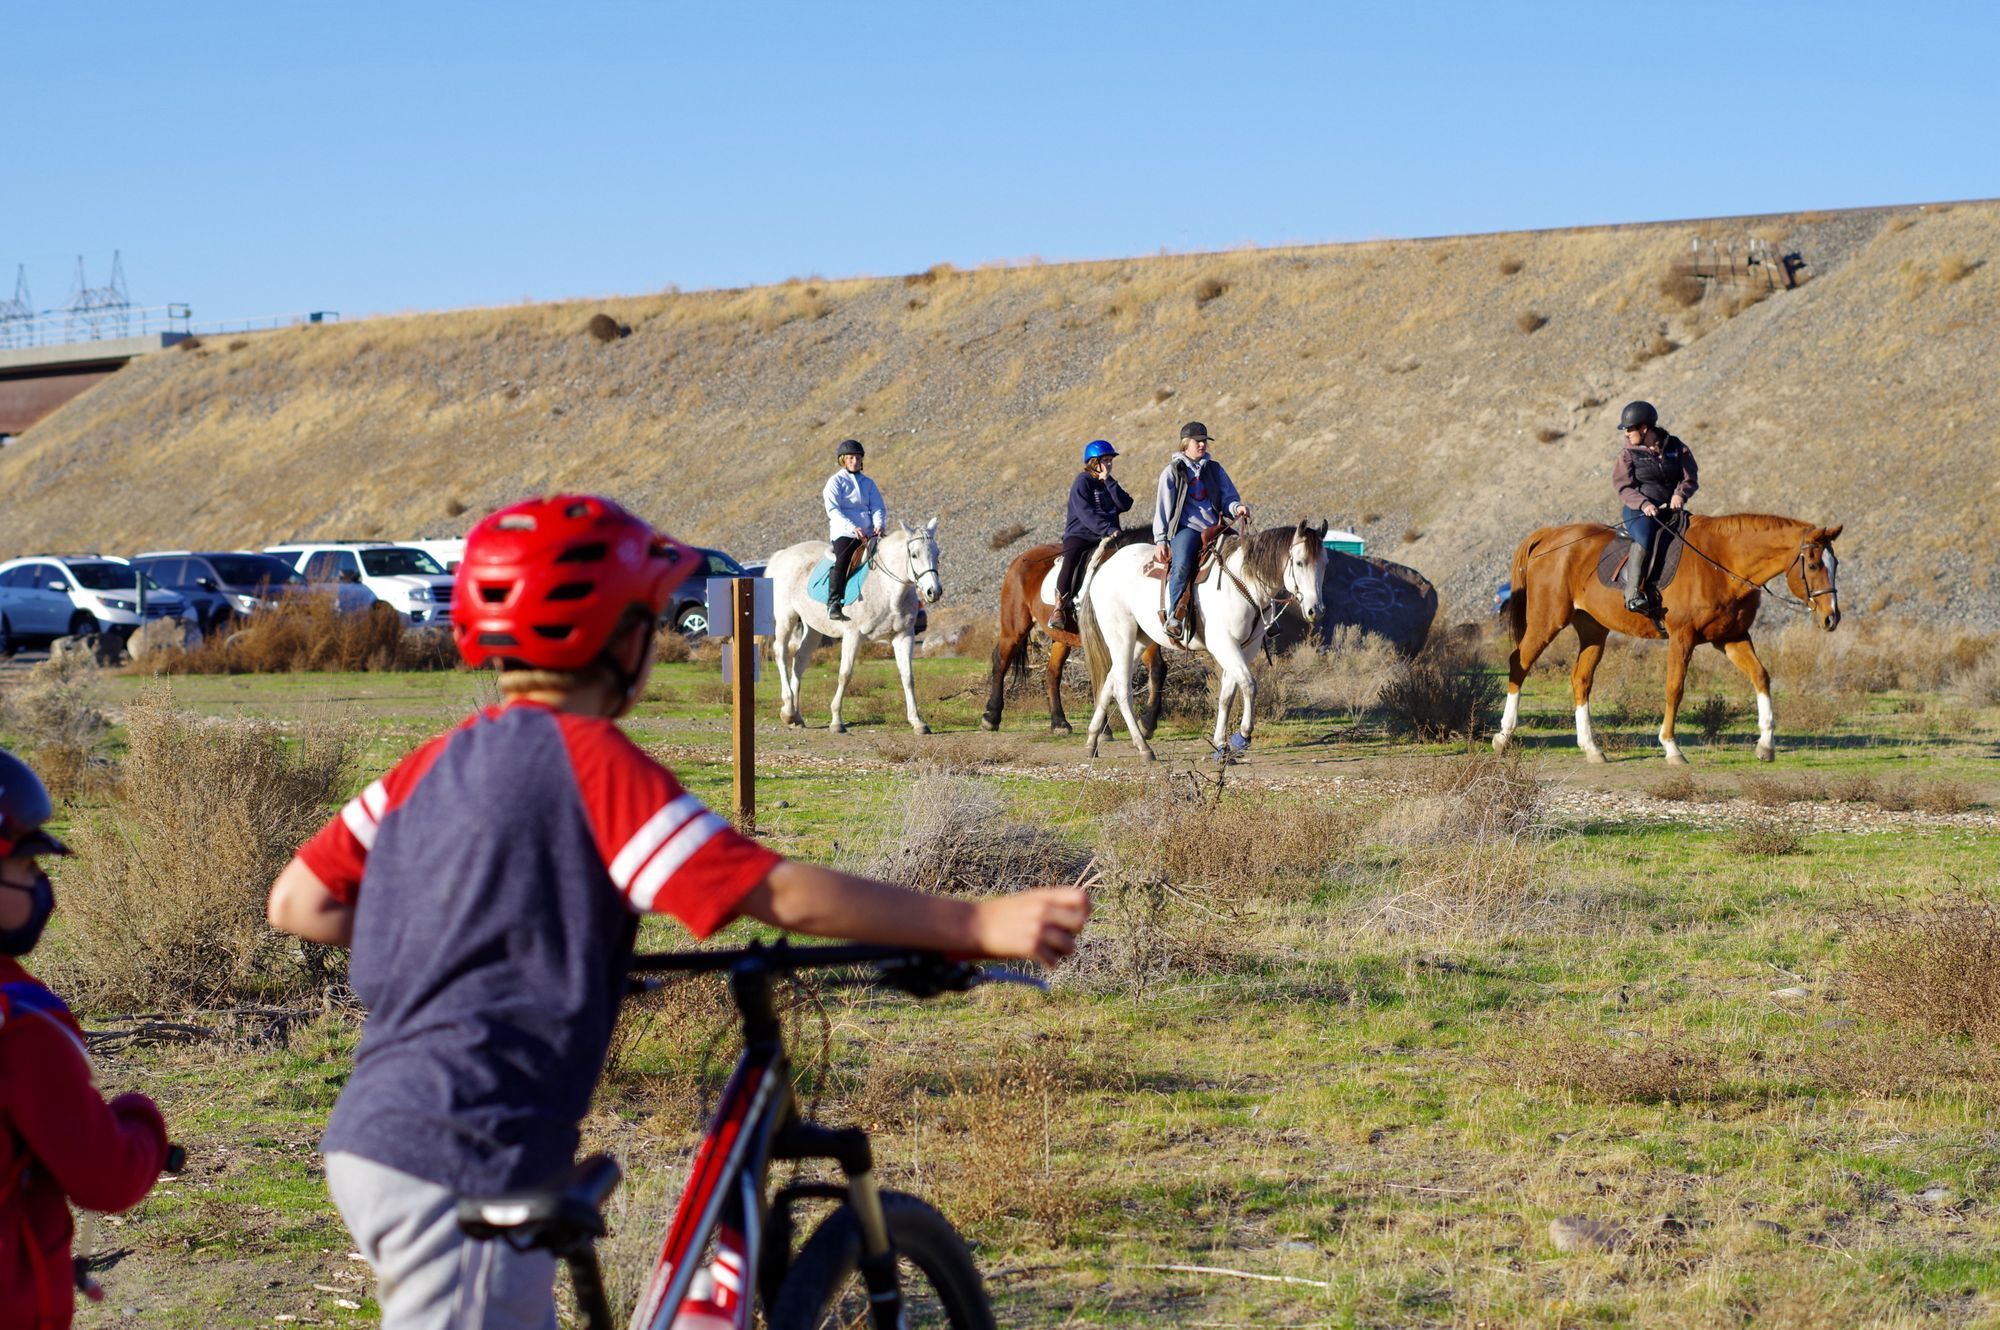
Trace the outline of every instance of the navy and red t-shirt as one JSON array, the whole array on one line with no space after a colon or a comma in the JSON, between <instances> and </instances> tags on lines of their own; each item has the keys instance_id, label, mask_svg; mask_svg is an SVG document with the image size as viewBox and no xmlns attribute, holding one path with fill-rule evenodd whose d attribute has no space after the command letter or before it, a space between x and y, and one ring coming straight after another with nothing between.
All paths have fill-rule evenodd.
<instances>
[{"instance_id":1,"label":"navy and red t-shirt","mask_svg":"<svg viewBox=\"0 0 2000 1330\"><path fill-rule=\"evenodd\" d=\"M567 1167L604 1061L624 988L639 913L670 913L701 938L735 916L740 899L775 867L780 857L736 832L610 722L519 702L483 712L419 748L345 806L298 854L337 899L355 906L349 980L369 1011L352 1074L331 1115L322 1148L350 1152L465 1194L487 1194L539 1183Z\"/></svg>"}]
</instances>

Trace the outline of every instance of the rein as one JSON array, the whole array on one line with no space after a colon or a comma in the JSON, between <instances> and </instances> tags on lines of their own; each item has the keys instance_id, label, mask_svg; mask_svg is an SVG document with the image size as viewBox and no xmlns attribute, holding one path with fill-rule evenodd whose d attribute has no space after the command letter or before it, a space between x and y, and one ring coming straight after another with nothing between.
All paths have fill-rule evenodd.
<instances>
[{"instance_id":1,"label":"rein","mask_svg":"<svg viewBox=\"0 0 2000 1330\"><path fill-rule=\"evenodd\" d=\"M917 569L915 556L917 547L925 543L925 536L920 535L911 537L906 543L906 558L913 571L909 578L903 578L894 573L884 564L878 563L872 566L886 578L901 585L915 587L921 578L927 574L937 576L937 565L934 559L927 568Z\"/></svg>"},{"instance_id":2,"label":"rein","mask_svg":"<svg viewBox=\"0 0 2000 1330\"><path fill-rule=\"evenodd\" d=\"M1798 612L1811 613L1815 608L1814 602L1818 597L1835 595L1835 588L1829 587L1814 591L1809 588L1807 597L1802 600L1792 595L1787 586L1782 592L1773 590L1768 582L1758 583L1744 577L1725 566L1689 541L1679 528L1663 523L1664 527L1687 548L1715 568L1744 586L1770 596L1778 604ZM1803 565L1805 554L1811 542L1802 540L1793 558L1776 577L1781 577L1789 573L1793 567L1800 567L1801 583L1805 583Z\"/></svg>"}]
</instances>

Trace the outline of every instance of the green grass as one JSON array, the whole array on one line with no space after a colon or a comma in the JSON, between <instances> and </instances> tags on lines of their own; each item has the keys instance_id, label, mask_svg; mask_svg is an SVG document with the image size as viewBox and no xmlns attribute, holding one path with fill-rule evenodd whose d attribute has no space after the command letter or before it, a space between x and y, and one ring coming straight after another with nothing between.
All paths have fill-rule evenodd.
<instances>
[{"instance_id":1,"label":"green grass","mask_svg":"<svg viewBox=\"0 0 2000 1330\"><path fill-rule=\"evenodd\" d=\"M1993 717L1958 735L1921 734L1923 711L1874 706L1824 743L1787 744L1777 768L1947 777L1972 784L1983 805L1957 823L1809 824L1802 853L1770 861L1736 855L1724 828L1603 810L1573 816L1538 854L1576 909L1539 927L1449 940L1367 926L1367 896L1405 852L1363 845L1370 870L1231 905L1218 952L1136 995L1115 986L1061 987L1044 999L999 990L925 1005L844 991L827 995L831 1063L818 1064L819 1022L799 1016L793 1042L823 1115L870 1125L888 1184L924 1192L957 1217L978 1246L1006 1325L1828 1324L1963 1325L2000 1318L2000 1177L1989 1143L2000 1087L1940 1075L1906 1093L1877 1084L1882 1051L1948 1048L1860 1012L1843 988L1849 918L1882 901L1993 882ZM309 1287L359 1288L310 1149L351 1057L354 1024L337 1014L295 1028L288 1043L141 1049L102 1060L100 1083L155 1094L197 1166L124 1219L114 1240L134 1251L105 1280L137 1319L87 1309L79 1324L267 1325L274 1314L363 1323ZM935 755L996 784L1018 816L1087 845L1101 816L1100 783L1138 775L1128 749L1083 769L1080 740L1046 739L1034 701L1015 704L1006 735L977 734L983 663L922 661L932 742L907 737L889 662L864 662L862 682L885 718L844 736L784 730L769 697L758 729L760 833L783 852L825 858L896 826L917 756ZM734 1046L713 995L673 997L635 1032L586 1129L629 1165L614 1267L629 1271L665 1219L705 1102L726 1072ZM291 719L330 714L364 727L377 768L470 705L471 680L443 675L176 680L176 697L206 712ZM1387 787L1323 784L1326 776L1401 779L1456 752L1308 717L1261 728L1254 761L1236 779L1274 781L1273 817L1295 800L1389 801ZM727 717L708 664L665 666L630 729L663 752L690 787L721 805L728 791ZM1650 754L1591 769L1566 748L1567 711L1531 764L1567 789L1634 795L1667 768ZM1683 1102L1652 1102L1604 1072L1666 1048L1708 1060L1713 1073ZM1547 1224L1565 1213L1616 1221L1647 1235L1629 1254L1558 1255ZM1745 734L1688 746L1698 772L1727 783L1758 771ZM1284 1284L1140 1268L1204 1264L1325 1284ZM1162 730L1175 760L1199 757L1199 721ZM1532 716L1567 707L1560 687L1531 687ZM650 922L642 946L679 946L673 926ZM1638 799L1642 811L1704 812Z\"/></svg>"}]
</instances>

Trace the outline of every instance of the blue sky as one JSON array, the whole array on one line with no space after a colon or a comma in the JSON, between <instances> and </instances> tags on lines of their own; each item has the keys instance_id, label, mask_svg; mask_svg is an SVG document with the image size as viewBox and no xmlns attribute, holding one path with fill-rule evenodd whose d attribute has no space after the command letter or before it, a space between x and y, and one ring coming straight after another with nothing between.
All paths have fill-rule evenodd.
<instances>
[{"instance_id":1,"label":"blue sky","mask_svg":"<svg viewBox=\"0 0 2000 1330\"><path fill-rule=\"evenodd\" d=\"M79 253L98 282L119 249L136 303L189 302L199 321L324 309L362 314L920 269L1036 256L1051 261L1187 250L1995 196L2000 148L2000 6L1968 4L968 4L325 4L60 5L0 0L0 299L23 262L38 307L61 305Z\"/></svg>"}]
</instances>

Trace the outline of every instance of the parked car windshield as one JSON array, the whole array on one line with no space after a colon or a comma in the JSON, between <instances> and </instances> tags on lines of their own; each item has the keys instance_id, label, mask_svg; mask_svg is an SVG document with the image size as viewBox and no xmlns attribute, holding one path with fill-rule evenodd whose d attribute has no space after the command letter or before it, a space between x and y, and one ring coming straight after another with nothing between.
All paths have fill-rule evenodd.
<instances>
[{"instance_id":1,"label":"parked car windshield","mask_svg":"<svg viewBox=\"0 0 2000 1330\"><path fill-rule=\"evenodd\" d=\"M68 565L77 585L84 589L96 591L134 590L137 585L137 572L130 565L107 562L79 562ZM149 576L145 578L147 590L164 590L158 583Z\"/></svg>"},{"instance_id":2,"label":"parked car windshield","mask_svg":"<svg viewBox=\"0 0 2000 1330\"><path fill-rule=\"evenodd\" d=\"M208 555L208 561L222 582L232 586L252 586L268 583L283 586L305 584L305 578L291 566L275 556L245 554L241 555Z\"/></svg>"},{"instance_id":3,"label":"parked car windshield","mask_svg":"<svg viewBox=\"0 0 2000 1330\"><path fill-rule=\"evenodd\" d=\"M727 554L713 550L706 550L706 575L713 577L739 577L747 575L742 565Z\"/></svg>"},{"instance_id":4,"label":"parked car windshield","mask_svg":"<svg viewBox=\"0 0 2000 1330\"><path fill-rule=\"evenodd\" d=\"M411 548L392 548L359 551L364 569L371 576L413 575L446 575L443 567L423 551Z\"/></svg>"}]
</instances>

